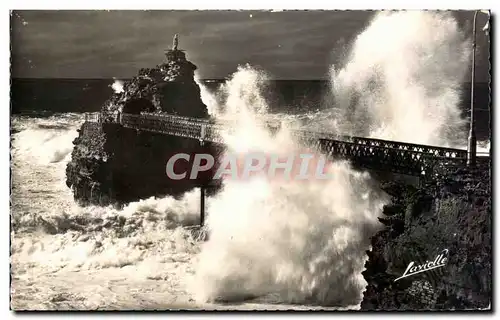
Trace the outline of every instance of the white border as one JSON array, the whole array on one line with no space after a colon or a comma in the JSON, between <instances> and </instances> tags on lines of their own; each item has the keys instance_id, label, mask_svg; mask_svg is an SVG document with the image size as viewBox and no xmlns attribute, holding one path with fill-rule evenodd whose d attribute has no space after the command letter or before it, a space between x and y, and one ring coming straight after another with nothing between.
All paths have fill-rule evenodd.
<instances>
[{"instance_id":1,"label":"white border","mask_svg":"<svg viewBox=\"0 0 500 320\"><path fill-rule=\"evenodd\" d=\"M98 1L92 0L79 2L71 1L24 1L16 1L12 8L19 9L125 9L129 10L178 9L208 10L209 9L221 10L226 9L241 10L282 9L302 9L349 10L386 9L434 9L453 10L463 9L468 10L493 8L494 0L466 1L446 1L430 0L412 1L390 0L375 1L365 0L333 1L314 0L302 1L290 1L280 0L276 1L254 0L246 2L218 1L203 1L199 0L173 1L134 1L116 0Z\"/></svg>"},{"instance_id":2,"label":"white border","mask_svg":"<svg viewBox=\"0 0 500 320\"><path fill-rule=\"evenodd\" d=\"M254 0L246 2L224 1L183 0L178 2L168 1L129 1L123 0L117 1L89 0L80 2L72 1L36 1L19 0L4 9L141 9L248 9L338 9L342 10L349 9L449 9L492 9L493 15L498 12L497 8L500 1L496 0L485 0L463 1L456 0L444 1L430 0L408 1L389 0L377 1L364 0L334 1L319 0L295 1L275 1L271 4L269 0ZM0 301L2 302L1 317L3 319L14 317L13 313L8 311L9 291L8 265L6 259L9 250L7 245L9 232L9 178L7 168L9 164L8 154L10 133L7 134L9 126L8 102L10 89L9 80L10 73L9 26L9 15L7 10L3 10L0 20L2 25L1 38L3 49L3 56L0 60L3 77L0 78L2 82L1 88L5 103L2 108L4 115L0 117L1 124L0 147L5 152L1 153L0 161L3 168L1 172L0 187L2 227L4 231L0 233L4 239L4 244L0 246L5 260L0 266L0 277L1 281L0 292ZM314 317L336 317L345 318L350 315L339 313L331 314L315 314ZM395 316L408 315L412 317L421 318L431 316L435 317L443 314L403 314L399 313ZM86 314L82 317L96 317L103 318L105 314ZM195 318L201 318L201 315L178 314L184 317ZM500 233L498 225L500 218L497 214L495 225L495 231ZM500 111L495 113L495 124L500 122ZM494 145L495 151L500 147L500 138L497 139ZM497 188L493 199L500 199L500 192ZM37 317L50 318L50 314L41 314ZM498 275L498 259L495 264L495 274ZM495 246L495 256L498 257L498 246ZM457 314L454 316L471 316L471 314ZM119 317L128 314L119 314L112 317ZM368 317L365 313L357 317ZM494 94L498 86L495 83ZM498 174L498 168L495 175L495 181ZM134 318L142 314L133 314ZM225 316L233 317L236 315L232 314ZM498 298L495 304L498 309ZM157 313L162 317L166 314ZM493 297L499 297L497 292ZM271 313L266 316L276 316ZM1 2L3 6L7 2ZM219 313L214 316L222 315Z\"/></svg>"}]
</instances>

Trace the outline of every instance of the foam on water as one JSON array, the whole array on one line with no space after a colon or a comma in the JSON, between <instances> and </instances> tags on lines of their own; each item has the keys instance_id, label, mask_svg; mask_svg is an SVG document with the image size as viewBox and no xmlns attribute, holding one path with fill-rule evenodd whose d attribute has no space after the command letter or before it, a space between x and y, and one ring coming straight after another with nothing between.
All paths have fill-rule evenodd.
<instances>
[{"instance_id":1,"label":"foam on water","mask_svg":"<svg viewBox=\"0 0 500 320\"><path fill-rule=\"evenodd\" d=\"M72 152L72 141L76 138L77 134L76 130L72 130L70 134L67 127L54 127L52 130L42 126L42 127L26 129L20 132L14 136L14 143L20 147L13 149L13 156L31 157L40 164L56 163L64 160Z\"/></svg>"},{"instance_id":2,"label":"foam on water","mask_svg":"<svg viewBox=\"0 0 500 320\"><path fill-rule=\"evenodd\" d=\"M46 214L37 216L38 228L32 234L13 243L12 252L18 261L37 264L41 270L46 271L68 268L72 270L95 269L133 265L154 260L163 261L174 260L189 260L192 253L196 252L195 240L191 233L179 227L193 225L199 221L199 208L195 205L198 195L194 191L187 194L180 200L167 197L160 199L151 198L130 204L122 210L117 210L111 207L85 207L71 206L58 214ZM56 235L47 235L48 231Z\"/></svg>"},{"instance_id":3,"label":"foam on water","mask_svg":"<svg viewBox=\"0 0 500 320\"><path fill-rule=\"evenodd\" d=\"M120 210L110 207L79 207L73 200L71 190L65 185L65 167L70 158L72 144L82 120L82 116L66 115L59 115L46 119L19 117L14 118L13 125L18 132L12 135L12 166L13 182L11 215L13 228L11 249L13 274L19 275L44 274L68 269L73 271L119 267L130 265L141 265L141 272L136 272L137 278L153 277L158 273L173 272L180 264L187 263L198 249L193 233L183 228L198 223L199 217L199 191L194 190L180 199L170 197L146 199L132 203Z\"/></svg>"}]
</instances>

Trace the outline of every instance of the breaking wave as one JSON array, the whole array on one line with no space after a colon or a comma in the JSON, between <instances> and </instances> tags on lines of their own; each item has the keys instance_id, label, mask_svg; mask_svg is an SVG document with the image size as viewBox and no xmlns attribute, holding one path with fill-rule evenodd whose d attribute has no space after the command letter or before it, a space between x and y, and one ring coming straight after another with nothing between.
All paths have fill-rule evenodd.
<instances>
[{"instance_id":1,"label":"breaking wave","mask_svg":"<svg viewBox=\"0 0 500 320\"><path fill-rule=\"evenodd\" d=\"M290 182L286 183L255 179L248 182L226 181L222 191L211 200L208 211L207 228L210 235L209 240L202 245L196 269L196 276L192 290L200 301L234 300L270 294L275 301L286 303L307 303L342 306L359 304L365 283L361 275L366 257L365 252L369 247L369 239L379 226L377 217L386 201L380 192L374 191L368 174L353 171L347 162L335 162L328 169L334 178L327 181ZM224 137L230 152L258 151L274 153L299 151L301 147L290 135L285 127L274 137L258 122L269 108L262 94L266 81L266 75L246 65L240 68L221 89L224 103L219 109L224 110L220 117L236 120L232 133Z\"/></svg>"},{"instance_id":2,"label":"breaking wave","mask_svg":"<svg viewBox=\"0 0 500 320\"><path fill-rule=\"evenodd\" d=\"M331 67L331 80L335 106L330 113L336 115L321 123L345 134L424 144L443 146L456 146L465 141L464 122L459 109L461 87L470 62L470 44L463 31L460 30L457 22L449 12L415 11L402 11L398 12L381 12L376 15L364 32L357 36L346 64L342 68Z\"/></svg>"}]
</instances>

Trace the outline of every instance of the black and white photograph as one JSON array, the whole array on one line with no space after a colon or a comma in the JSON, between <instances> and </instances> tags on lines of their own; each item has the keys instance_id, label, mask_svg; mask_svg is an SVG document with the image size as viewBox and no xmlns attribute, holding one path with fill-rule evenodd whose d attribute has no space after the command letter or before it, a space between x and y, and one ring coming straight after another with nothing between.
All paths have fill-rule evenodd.
<instances>
[{"instance_id":1,"label":"black and white photograph","mask_svg":"<svg viewBox=\"0 0 500 320\"><path fill-rule=\"evenodd\" d=\"M16 311L328 311L332 312L419 311L492 311L492 139L491 36L494 13L487 8L468 10L10 10L10 310Z\"/></svg>"}]
</instances>

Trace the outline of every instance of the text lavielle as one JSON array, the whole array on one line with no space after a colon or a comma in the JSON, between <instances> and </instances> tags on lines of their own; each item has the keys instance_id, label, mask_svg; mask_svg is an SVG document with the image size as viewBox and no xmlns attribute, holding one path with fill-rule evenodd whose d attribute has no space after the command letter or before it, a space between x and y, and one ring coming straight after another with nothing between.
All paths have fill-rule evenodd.
<instances>
[{"instance_id":1,"label":"text lavielle","mask_svg":"<svg viewBox=\"0 0 500 320\"><path fill-rule=\"evenodd\" d=\"M408 277L412 275L431 270L437 268L445 266L447 261L448 249L444 249L441 253L437 255L433 261L426 261L426 263L419 265L415 265L414 261L410 262L402 276L394 280L395 282L403 278Z\"/></svg>"}]
</instances>

